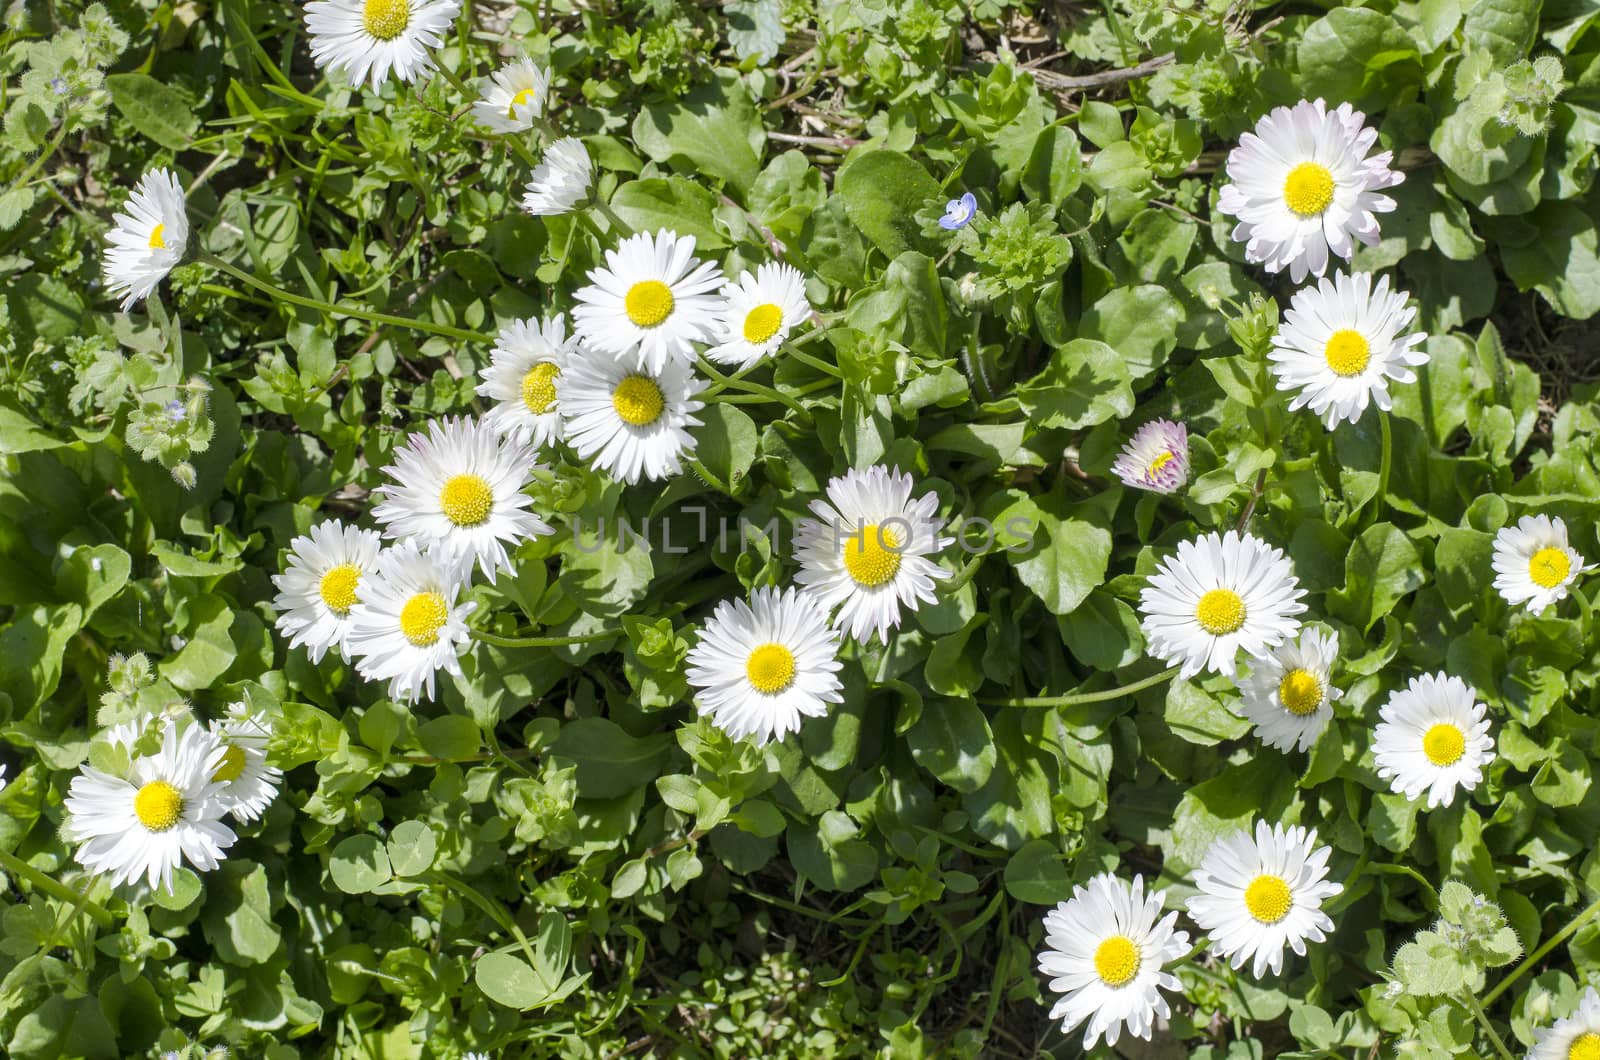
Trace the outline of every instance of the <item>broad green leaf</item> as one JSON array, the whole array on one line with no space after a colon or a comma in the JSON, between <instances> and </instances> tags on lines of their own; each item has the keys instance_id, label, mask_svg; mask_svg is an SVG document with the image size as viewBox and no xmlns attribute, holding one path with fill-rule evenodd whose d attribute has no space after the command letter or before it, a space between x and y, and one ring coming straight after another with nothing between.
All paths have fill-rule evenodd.
<instances>
[{"instance_id":1,"label":"broad green leaf","mask_svg":"<svg viewBox=\"0 0 1600 1060\"><path fill-rule=\"evenodd\" d=\"M199 125L192 103L183 92L147 74L139 73L108 74L104 83L114 105L138 132L163 147L178 150L187 147Z\"/></svg>"},{"instance_id":2,"label":"broad green leaf","mask_svg":"<svg viewBox=\"0 0 1600 1060\"><path fill-rule=\"evenodd\" d=\"M576 763L579 792L586 798L615 798L653 781L672 745L671 735L659 733L643 738L631 737L612 721L602 718L584 718L565 724L550 751Z\"/></svg>"},{"instance_id":3,"label":"broad green leaf","mask_svg":"<svg viewBox=\"0 0 1600 1060\"><path fill-rule=\"evenodd\" d=\"M840 170L836 179L837 190L851 221L867 239L891 259L912 248L933 254L934 248L923 234L915 216L923 207L941 199L941 189L920 162L898 152L880 149L856 155Z\"/></svg>"},{"instance_id":4,"label":"broad green leaf","mask_svg":"<svg viewBox=\"0 0 1600 1060\"><path fill-rule=\"evenodd\" d=\"M971 699L933 699L925 704L920 719L904 736L916 763L944 783L958 791L967 792L978 790L987 782L996 762L996 752L987 719L981 710Z\"/></svg>"},{"instance_id":5,"label":"broad green leaf","mask_svg":"<svg viewBox=\"0 0 1600 1060\"><path fill-rule=\"evenodd\" d=\"M335 884L340 890L350 894L370 893L394 878L386 847L374 836L362 834L347 837L336 846L329 856L329 871Z\"/></svg>"},{"instance_id":6,"label":"broad green leaf","mask_svg":"<svg viewBox=\"0 0 1600 1060\"><path fill-rule=\"evenodd\" d=\"M727 239L712 217L718 202L712 192L702 185L677 176L629 181L618 188L609 205L635 231L671 230L682 236L693 236L697 252L714 251L727 246Z\"/></svg>"},{"instance_id":7,"label":"broad green leaf","mask_svg":"<svg viewBox=\"0 0 1600 1060\"><path fill-rule=\"evenodd\" d=\"M1045 840L1033 840L1023 845L1007 861L1003 876L1006 890L1015 900L1048 907L1071 898L1072 890L1069 874L1055 845Z\"/></svg>"},{"instance_id":8,"label":"broad green leaf","mask_svg":"<svg viewBox=\"0 0 1600 1060\"><path fill-rule=\"evenodd\" d=\"M737 75L724 70L714 81L700 84L676 101L646 105L635 118L632 128L633 140L650 158L682 170L686 176L698 179L707 174L722 179L742 194L756 181L766 137L757 109Z\"/></svg>"}]
</instances>

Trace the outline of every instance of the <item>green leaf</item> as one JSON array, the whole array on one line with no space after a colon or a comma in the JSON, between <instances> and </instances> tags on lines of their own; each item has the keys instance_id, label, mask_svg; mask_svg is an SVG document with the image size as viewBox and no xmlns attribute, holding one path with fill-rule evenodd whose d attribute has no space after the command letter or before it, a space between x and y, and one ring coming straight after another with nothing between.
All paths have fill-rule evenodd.
<instances>
[{"instance_id":1,"label":"green leaf","mask_svg":"<svg viewBox=\"0 0 1600 1060\"><path fill-rule=\"evenodd\" d=\"M553 753L572 760L576 763L579 792L586 798L615 798L650 783L657 776L673 743L672 737L665 733L656 733L644 738L632 737L612 721L602 718L582 718L565 725L551 747Z\"/></svg>"},{"instance_id":2,"label":"green leaf","mask_svg":"<svg viewBox=\"0 0 1600 1060\"><path fill-rule=\"evenodd\" d=\"M121 73L108 75L103 82L116 108L143 135L163 147L178 150L187 148L200 124L191 101L183 92L144 73Z\"/></svg>"},{"instance_id":3,"label":"green leaf","mask_svg":"<svg viewBox=\"0 0 1600 1060\"><path fill-rule=\"evenodd\" d=\"M446 715L424 722L418 729L418 739L425 751L436 758L447 761L466 758L479 752L482 741L482 733L474 719L461 715Z\"/></svg>"},{"instance_id":4,"label":"green leaf","mask_svg":"<svg viewBox=\"0 0 1600 1060\"><path fill-rule=\"evenodd\" d=\"M394 874L403 877L417 876L431 868L437 853L437 839L433 830L427 823L416 820L408 820L396 825L387 842L387 853Z\"/></svg>"},{"instance_id":5,"label":"green leaf","mask_svg":"<svg viewBox=\"0 0 1600 1060\"><path fill-rule=\"evenodd\" d=\"M1473 47L1487 51L1497 65L1503 66L1525 57L1537 38L1542 0L1474 0L1466 8L1462 32Z\"/></svg>"},{"instance_id":6,"label":"green leaf","mask_svg":"<svg viewBox=\"0 0 1600 1060\"><path fill-rule=\"evenodd\" d=\"M694 431L697 442L695 453L697 460L714 479L712 484L730 494L737 494L755 459L758 442L758 431L754 420L736 406L712 402L698 414L704 425Z\"/></svg>"},{"instance_id":7,"label":"green leaf","mask_svg":"<svg viewBox=\"0 0 1600 1060\"><path fill-rule=\"evenodd\" d=\"M1121 356L1131 380L1142 379L1162 367L1176 344L1177 329L1184 318L1182 306L1166 288L1152 285L1116 288L1100 299L1083 314L1079 324L1081 338L1103 342Z\"/></svg>"},{"instance_id":8,"label":"green leaf","mask_svg":"<svg viewBox=\"0 0 1600 1060\"><path fill-rule=\"evenodd\" d=\"M1250 728L1249 722L1231 712L1219 700L1190 681L1178 679L1169 686L1165 701L1165 719L1169 730L1187 742L1212 747L1222 741L1243 736Z\"/></svg>"},{"instance_id":9,"label":"green leaf","mask_svg":"<svg viewBox=\"0 0 1600 1060\"><path fill-rule=\"evenodd\" d=\"M1410 37L1390 15L1367 8L1338 7L1306 28L1298 50L1298 59L1305 98L1323 97L1332 100L1357 102L1375 87L1376 76L1393 64L1420 58Z\"/></svg>"},{"instance_id":10,"label":"green leaf","mask_svg":"<svg viewBox=\"0 0 1600 1060\"><path fill-rule=\"evenodd\" d=\"M649 104L636 116L632 128L634 141L645 154L656 161L682 169L691 178L699 179L708 174L722 179L742 193L748 190L757 177L766 136L755 106L736 72L720 70L714 81L698 85L677 101Z\"/></svg>"},{"instance_id":11,"label":"green leaf","mask_svg":"<svg viewBox=\"0 0 1600 1060\"><path fill-rule=\"evenodd\" d=\"M1023 845L1007 861L1003 878L1007 893L1019 901L1042 906L1052 906L1069 898L1072 892L1069 874L1055 845L1045 840L1033 840Z\"/></svg>"},{"instance_id":12,"label":"green leaf","mask_svg":"<svg viewBox=\"0 0 1600 1060\"><path fill-rule=\"evenodd\" d=\"M159 668L159 673L175 687L184 691L194 691L207 688L231 666L237 654L237 646L230 632L234 624L235 614L222 597L208 594L192 600L189 609L191 622L185 633L188 641L179 652L162 663Z\"/></svg>"},{"instance_id":13,"label":"green leaf","mask_svg":"<svg viewBox=\"0 0 1600 1060\"><path fill-rule=\"evenodd\" d=\"M729 42L741 62L752 59L759 65L771 63L787 39L782 19L783 9L782 0L732 0L722 8L726 19Z\"/></svg>"},{"instance_id":14,"label":"green leaf","mask_svg":"<svg viewBox=\"0 0 1600 1060\"><path fill-rule=\"evenodd\" d=\"M1535 236L1522 246L1501 244L1501 257L1506 273L1520 290L1536 289L1557 312L1574 319L1586 319L1600 312L1600 238L1594 216L1568 202L1543 203L1525 218L1537 227Z\"/></svg>"},{"instance_id":15,"label":"green leaf","mask_svg":"<svg viewBox=\"0 0 1600 1060\"><path fill-rule=\"evenodd\" d=\"M932 255L936 250L922 233L915 214L925 206L942 198L940 186L919 162L899 152L881 149L856 155L840 170L836 179L836 188L851 222L891 260L906 251L916 249Z\"/></svg>"},{"instance_id":16,"label":"green leaf","mask_svg":"<svg viewBox=\"0 0 1600 1060\"><path fill-rule=\"evenodd\" d=\"M815 829L790 828L786 833L789 856L795 868L817 888L826 891L850 891L863 886L872 879L877 870L878 856L874 846L858 838L861 830L846 814L836 810L830 810L822 814Z\"/></svg>"},{"instance_id":17,"label":"green leaf","mask_svg":"<svg viewBox=\"0 0 1600 1060\"><path fill-rule=\"evenodd\" d=\"M332 851L329 861L329 871L335 884L340 890L350 894L370 893L394 878L386 847L374 836L362 834L348 837L340 842Z\"/></svg>"},{"instance_id":18,"label":"green leaf","mask_svg":"<svg viewBox=\"0 0 1600 1060\"><path fill-rule=\"evenodd\" d=\"M915 763L960 793L976 791L987 782L996 762L996 752L988 722L982 710L971 699L930 699L925 705L920 718L904 736Z\"/></svg>"},{"instance_id":19,"label":"green leaf","mask_svg":"<svg viewBox=\"0 0 1600 1060\"><path fill-rule=\"evenodd\" d=\"M1094 339L1077 338L1054 351L1047 366L1016 391L1030 418L1037 427L1079 429L1131 414L1134 405L1129 362L1110 346Z\"/></svg>"},{"instance_id":20,"label":"green leaf","mask_svg":"<svg viewBox=\"0 0 1600 1060\"><path fill-rule=\"evenodd\" d=\"M478 959L473 970L474 982L487 997L499 1004L512 1009L525 1010L537 1006L549 996L550 992L541 978L525 960L504 952L488 952Z\"/></svg>"},{"instance_id":21,"label":"green leaf","mask_svg":"<svg viewBox=\"0 0 1600 1060\"><path fill-rule=\"evenodd\" d=\"M1330 613L1352 623L1363 631L1368 630L1400 600L1424 584L1424 574L1420 554L1405 533L1390 523L1381 523L1367 529L1354 542L1346 560L1346 585L1327 594Z\"/></svg>"},{"instance_id":22,"label":"green leaf","mask_svg":"<svg viewBox=\"0 0 1600 1060\"><path fill-rule=\"evenodd\" d=\"M630 181L618 188L609 205L621 219L636 231L672 230L681 236L693 236L699 252L718 250L728 245L727 238L713 217L718 200L707 188L678 176Z\"/></svg>"},{"instance_id":23,"label":"green leaf","mask_svg":"<svg viewBox=\"0 0 1600 1060\"><path fill-rule=\"evenodd\" d=\"M1035 593L1052 613L1062 616L1073 612L1105 579L1112 548L1112 536L1097 508L1065 505L1054 496L1020 499L996 517L996 526L1029 543L1027 549L1008 550L1007 555L1022 583Z\"/></svg>"}]
</instances>

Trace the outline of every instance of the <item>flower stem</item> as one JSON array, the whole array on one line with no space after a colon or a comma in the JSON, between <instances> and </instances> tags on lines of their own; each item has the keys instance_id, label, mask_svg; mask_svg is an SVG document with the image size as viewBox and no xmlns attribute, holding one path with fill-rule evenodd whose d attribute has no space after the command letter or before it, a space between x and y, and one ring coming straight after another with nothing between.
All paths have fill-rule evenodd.
<instances>
[{"instance_id":1,"label":"flower stem","mask_svg":"<svg viewBox=\"0 0 1600 1060\"><path fill-rule=\"evenodd\" d=\"M745 392L762 396L772 401L779 402L809 421L811 417L810 411L790 397L771 387L736 377L731 377L720 372L705 359L701 358L699 363L702 370L718 384L713 393L731 387Z\"/></svg>"},{"instance_id":2,"label":"flower stem","mask_svg":"<svg viewBox=\"0 0 1600 1060\"><path fill-rule=\"evenodd\" d=\"M477 630L470 630L472 637L485 643L502 647L521 648L558 647L589 643L610 639L618 636L620 631L611 631L593 634L564 637L506 637Z\"/></svg>"},{"instance_id":3,"label":"flower stem","mask_svg":"<svg viewBox=\"0 0 1600 1060\"><path fill-rule=\"evenodd\" d=\"M1475 1018L1488 1036L1500 1056L1505 1060L1515 1060L1500 1037L1494 1029L1485 1012L1475 996L1469 992L1464 995Z\"/></svg>"},{"instance_id":4,"label":"flower stem","mask_svg":"<svg viewBox=\"0 0 1600 1060\"><path fill-rule=\"evenodd\" d=\"M593 195L592 208L604 218L612 230L612 235L617 238L626 238L634 234L634 229L620 218L608 203L603 200L596 189Z\"/></svg>"},{"instance_id":5,"label":"flower stem","mask_svg":"<svg viewBox=\"0 0 1600 1060\"><path fill-rule=\"evenodd\" d=\"M977 701L987 705L1020 707L1057 707L1102 702L1123 697L1166 682L1177 675L1180 667L1174 666L1168 669L1129 684L1099 691L1082 693L1069 693L1055 696L1002 699L981 699Z\"/></svg>"},{"instance_id":6,"label":"flower stem","mask_svg":"<svg viewBox=\"0 0 1600 1060\"><path fill-rule=\"evenodd\" d=\"M1570 937L1585 924L1600 913L1600 899L1584 909L1564 927L1553 935L1536 949L1483 997L1482 1004L1488 1006L1552 950Z\"/></svg>"},{"instance_id":7,"label":"flower stem","mask_svg":"<svg viewBox=\"0 0 1600 1060\"><path fill-rule=\"evenodd\" d=\"M800 362L816 369L821 372L834 378L842 378L842 373L837 366L828 363L819 358L803 352L794 344L789 344L786 348L788 354Z\"/></svg>"},{"instance_id":8,"label":"flower stem","mask_svg":"<svg viewBox=\"0 0 1600 1060\"><path fill-rule=\"evenodd\" d=\"M37 889L73 906L80 906L105 928L113 927L115 923L114 916L102 906L88 898L86 893L80 893L69 887L9 852L0 849L0 865L14 876L27 881Z\"/></svg>"},{"instance_id":9,"label":"flower stem","mask_svg":"<svg viewBox=\"0 0 1600 1060\"><path fill-rule=\"evenodd\" d=\"M1372 523L1376 524L1381 517L1390 477L1392 462L1392 439L1389 413L1379 410L1379 416L1381 435L1381 451L1378 486L1373 509Z\"/></svg>"}]
</instances>

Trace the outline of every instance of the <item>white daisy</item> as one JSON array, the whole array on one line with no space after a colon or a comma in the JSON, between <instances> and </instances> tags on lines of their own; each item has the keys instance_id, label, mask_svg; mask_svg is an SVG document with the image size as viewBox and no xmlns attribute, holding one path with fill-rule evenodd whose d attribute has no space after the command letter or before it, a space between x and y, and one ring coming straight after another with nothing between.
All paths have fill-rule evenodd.
<instances>
[{"instance_id":1,"label":"white daisy","mask_svg":"<svg viewBox=\"0 0 1600 1060\"><path fill-rule=\"evenodd\" d=\"M1239 969L1251 960L1251 974L1256 978L1281 972L1285 944L1304 957L1307 940L1320 943L1333 928L1333 920L1320 910L1323 901L1343 891L1342 885L1326 881L1329 847L1316 847L1316 833L1301 827L1268 826L1264 821L1256 823L1254 840L1243 830L1212 843L1193 879L1199 893L1186 901L1189 914L1209 936L1213 951Z\"/></svg>"},{"instance_id":2,"label":"white daisy","mask_svg":"<svg viewBox=\"0 0 1600 1060\"><path fill-rule=\"evenodd\" d=\"M0 763L0 792L3 792L8 783L6 776L7 768L3 763Z\"/></svg>"},{"instance_id":3,"label":"white daisy","mask_svg":"<svg viewBox=\"0 0 1600 1060\"><path fill-rule=\"evenodd\" d=\"M481 99L473 105L473 114L483 124L498 132L518 132L532 129L537 119L543 115L549 90L550 73L528 59L524 58L492 73L490 83L483 87Z\"/></svg>"},{"instance_id":4,"label":"white daisy","mask_svg":"<svg viewBox=\"0 0 1600 1060\"><path fill-rule=\"evenodd\" d=\"M912 501L912 476L878 465L829 480L826 500L813 500L809 506L816 519L801 519L796 530L795 555L802 567L795 580L831 611L837 606L836 624L849 630L851 638L866 643L874 634L886 643L890 629L899 627L902 606L915 611L922 603L935 601L934 580L951 576L928 557L954 542L954 538L938 536L943 523L937 516L939 497L932 492Z\"/></svg>"},{"instance_id":5,"label":"white daisy","mask_svg":"<svg viewBox=\"0 0 1600 1060\"><path fill-rule=\"evenodd\" d=\"M1392 790L1414 801L1426 791L1428 808L1451 805L1457 786L1469 792L1481 781L1484 766L1494 758L1494 741L1490 734L1485 704L1475 702L1475 692L1461 679L1441 673L1411 678L1408 689L1395 691L1380 711L1381 720L1373 735L1373 749L1379 777L1390 780Z\"/></svg>"},{"instance_id":6,"label":"white daisy","mask_svg":"<svg viewBox=\"0 0 1600 1060\"><path fill-rule=\"evenodd\" d=\"M1287 641L1268 654L1252 662L1250 674L1241 685L1241 713L1255 725L1257 734L1266 745L1285 751L1310 749L1334 715L1332 705L1343 693L1330 683L1331 668L1338 655L1338 633L1325 634L1313 628L1304 628L1297 642Z\"/></svg>"},{"instance_id":7,"label":"white daisy","mask_svg":"<svg viewBox=\"0 0 1600 1060\"><path fill-rule=\"evenodd\" d=\"M559 408L566 440L581 458L620 481L634 484L642 479L659 480L681 472L684 458L692 456L697 442L687 428L702 426L695 414L705 407L696 397L705 386L685 362L667 362L659 372L631 369L604 356L577 355L568 362L561 386Z\"/></svg>"},{"instance_id":8,"label":"white daisy","mask_svg":"<svg viewBox=\"0 0 1600 1060\"><path fill-rule=\"evenodd\" d=\"M353 88L369 78L373 91L379 89L392 69L399 81L410 82L435 67L429 50L440 47L451 25L461 10L459 0L316 0L306 5L305 18L313 63L334 73L342 71Z\"/></svg>"},{"instance_id":9,"label":"white daisy","mask_svg":"<svg viewBox=\"0 0 1600 1060\"><path fill-rule=\"evenodd\" d=\"M1229 530L1225 535L1210 533L1179 545L1176 555L1163 561L1140 595L1141 622L1152 657L1182 664L1181 675L1188 679L1204 669L1233 676L1239 649L1258 658L1296 633L1300 623L1294 617L1307 609L1290 561L1280 551L1253 536Z\"/></svg>"},{"instance_id":10,"label":"white daisy","mask_svg":"<svg viewBox=\"0 0 1600 1060\"><path fill-rule=\"evenodd\" d=\"M716 725L736 740L752 736L758 745L799 730L802 717L823 717L829 705L843 701L842 686L838 678L840 637L829 625L827 613L816 599L795 589L758 588L749 601L722 601L687 656L686 680L698 690L695 699L700 715L710 715Z\"/></svg>"},{"instance_id":11,"label":"white daisy","mask_svg":"<svg viewBox=\"0 0 1600 1060\"><path fill-rule=\"evenodd\" d=\"M535 216L548 216L568 213L588 197L593 179L593 165L586 148L578 138L568 136L557 140L546 149L543 157L530 176L521 205L524 211Z\"/></svg>"},{"instance_id":12,"label":"white daisy","mask_svg":"<svg viewBox=\"0 0 1600 1060\"><path fill-rule=\"evenodd\" d=\"M575 296L579 304L572 312L575 330L585 346L655 373L671 361L693 361L695 344L712 342L723 300L717 291L724 279L717 265L694 258L695 238L664 230L640 233L622 241L616 249L606 251L607 266L589 271L590 286L579 289Z\"/></svg>"},{"instance_id":13,"label":"white daisy","mask_svg":"<svg viewBox=\"0 0 1600 1060\"><path fill-rule=\"evenodd\" d=\"M1563 520L1542 515L1521 517L1516 526L1500 529L1494 541L1493 565L1496 575L1493 586L1512 605L1525 604L1533 614L1538 615L1547 607L1564 599L1579 575L1594 568L1584 565L1584 557L1569 545L1567 533Z\"/></svg>"},{"instance_id":14,"label":"white daisy","mask_svg":"<svg viewBox=\"0 0 1600 1060\"><path fill-rule=\"evenodd\" d=\"M558 388L564 368L577 347L577 339L567 336L565 318L560 313L541 322L534 318L514 322L501 329L477 393L496 402L483 421L501 435L521 444L539 448L562 439L562 426L558 403Z\"/></svg>"},{"instance_id":15,"label":"white daisy","mask_svg":"<svg viewBox=\"0 0 1600 1060\"><path fill-rule=\"evenodd\" d=\"M415 541L407 540L383 552L363 592L363 598L351 612L347 643L362 676L370 680L388 680L391 700L433 699L435 672L442 669L454 677L462 675L458 656L469 647L470 636L465 621L477 603L458 601L461 585L456 556L418 549Z\"/></svg>"},{"instance_id":16,"label":"white daisy","mask_svg":"<svg viewBox=\"0 0 1600 1060\"><path fill-rule=\"evenodd\" d=\"M480 1052L468 1052L463 1058L463 1060L490 1060L488 1054Z\"/></svg>"},{"instance_id":17,"label":"white daisy","mask_svg":"<svg viewBox=\"0 0 1600 1060\"><path fill-rule=\"evenodd\" d=\"M385 526L385 537L416 540L421 546L437 545L461 558L475 557L486 578L493 584L497 570L513 570L507 544L514 548L524 540L553 533L553 529L529 509L533 499L522 491L537 470L536 451L528 444L498 436L494 430L473 417L430 421L426 434L412 434L397 452L394 464L383 469L396 482L379 486L375 492L386 498L373 509L373 517Z\"/></svg>"},{"instance_id":18,"label":"white daisy","mask_svg":"<svg viewBox=\"0 0 1600 1060\"><path fill-rule=\"evenodd\" d=\"M148 297L160 282L181 260L186 247L188 232L184 193L175 174L165 168L158 168L143 175L121 212L115 215L113 226L107 237L109 245L103 264L103 277L108 294L124 296L121 307L124 312L136 302Z\"/></svg>"},{"instance_id":19,"label":"white daisy","mask_svg":"<svg viewBox=\"0 0 1600 1060\"><path fill-rule=\"evenodd\" d=\"M1161 914L1166 892L1157 891L1145 896L1142 876L1135 876L1131 886L1107 872L1093 877L1086 886L1075 886L1072 899L1059 904L1044 917L1045 947L1037 959L1040 972L1051 977L1048 988L1063 995L1050 1011L1050 1018L1061 1020L1064 1033L1087 1021L1083 1047L1092 1049L1103 1034L1108 1045L1116 1044L1125 1025L1132 1036L1150 1040L1156 1019L1170 1016L1170 1006L1159 990L1180 991L1179 979L1162 968L1189 951L1188 934L1175 930L1178 913Z\"/></svg>"},{"instance_id":20,"label":"white daisy","mask_svg":"<svg viewBox=\"0 0 1600 1060\"><path fill-rule=\"evenodd\" d=\"M1113 463L1112 470L1126 486L1171 495L1188 482L1189 462L1187 431L1184 424L1157 418L1140 427Z\"/></svg>"},{"instance_id":21,"label":"white daisy","mask_svg":"<svg viewBox=\"0 0 1600 1060\"><path fill-rule=\"evenodd\" d=\"M290 637L290 648L304 645L312 662L317 663L330 648L337 648L346 660L350 658L344 642L350 610L359 600L362 577L374 568L382 544L379 532L348 526L337 520L329 520L312 527L308 535L294 537L290 544L287 568L271 579L279 591L272 604L279 613L275 624L281 633Z\"/></svg>"},{"instance_id":22,"label":"white daisy","mask_svg":"<svg viewBox=\"0 0 1600 1060\"><path fill-rule=\"evenodd\" d=\"M224 748L205 727L167 722L159 752L131 760L126 777L112 776L85 765L71 783L64 805L68 814L62 829L64 838L79 845L74 858L89 871L107 874L114 886L142 879L170 891L173 872L184 859L203 872L215 868L237 837L220 819L224 810L213 776L224 761Z\"/></svg>"},{"instance_id":23,"label":"white daisy","mask_svg":"<svg viewBox=\"0 0 1600 1060\"><path fill-rule=\"evenodd\" d=\"M1528 1055L1528 1060L1600 1060L1600 995L1593 986L1586 988L1574 1013L1556 1021L1552 1026L1535 1029L1533 1046Z\"/></svg>"},{"instance_id":24,"label":"white daisy","mask_svg":"<svg viewBox=\"0 0 1600 1060\"><path fill-rule=\"evenodd\" d=\"M734 365L743 370L774 354L787 339L792 329L808 318L812 310L805 293L805 278L800 271L789 265L769 262L761 264L754 275L746 271L735 281L725 285L721 292L726 302L719 321L718 344L706 352L709 358L720 363Z\"/></svg>"},{"instance_id":25,"label":"white daisy","mask_svg":"<svg viewBox=\"0 0 1600 1060\"><path fill-rule=\"evenodd\" d=\"M1370 401L1385 412L1393 405L1387 382L1410 383L1417 379L1411 368L1428 362L1428 354L1416 347L1426 339L1425 332L1400 333L1412 322L1416 311L1403 292L1389 292L1387 275L1373 285L1370 273L1338 274L1295 292L1269 355L1279 391L1299 390L1290 402L1290 411L1309 406L1331 429L1341 420L1358 421Z\"/></svg>"},{"instance_id":26,"label":"white daisy","mask_svg":"<svg viewBox=\"0 0 1600 1060\"><path fill-rule=\"evenodd\" d=\"M247 823L258 819L275 798L282 775L281 770L267 763L266 755L272 732L272 721L265 713L251 711L243 702L229 704L226 717L212 722L211 731L224 748L223 761L211 779L222 785L219 797L226 810L238 821Z\"/></svg>"},{"instance_id":27,"label":"white daisy","mask_svg":"<svg viewBox=\"0 0 1600 1060\"><path fill-rule=\"evenodd\" d=\"M1402 183L1403 174L1389 169L1393 153L1386 151L1367 157L1377 140L1377 130L1364 126L1365 115L1345 103L1330 112L1320 99L1274 110L1257 123L1254 133L1245 133L1226 163L1230 183L1219 192L1218 209L1239 219L1231 238L1246 244L1246 258L1275 273L1287 267L1295 284L1303 281L1308 272L1323 276L1331 252L1349 261L1354 251L1354 239L1371 246L1379 240L1377 213L1393 211L1397 203L1379 191Z\"/></svg>"}]
</instances>

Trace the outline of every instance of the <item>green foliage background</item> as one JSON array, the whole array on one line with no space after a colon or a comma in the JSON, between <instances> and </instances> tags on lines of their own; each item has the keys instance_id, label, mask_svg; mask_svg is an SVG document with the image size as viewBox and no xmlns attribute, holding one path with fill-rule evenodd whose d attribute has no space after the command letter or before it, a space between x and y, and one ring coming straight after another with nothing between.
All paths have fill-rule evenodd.
<instances>
[{"instance_id":1,"label":"green foliage background","mask_svg":"<svg viewBox=\"0 0 1600 1060\"><path fill-rule=\"evenodd\" d=\"M438 57L469 81L520 49L556 71L555 121L589 146L612 208L627 225L689 233L732 274L781 254L808 274L842 383L789 356L756 373L799 408L729 388L707 409L696 476L623 490L567 459L538 484L536 507L566 529L520 550L517 578L473 589L484 630L614 635L566 649L474 648L440 702L408 711L331 659L315 667L273 634L270 578L291 538L328 514L358 520L394 446L428 417L470 411L488 345L291 305L194 262L126 317L97 288L104 234L128 187L157 164L192 181L190 246L314 300L487 334L511 319L564 308L605 245L594 221L519 213L526 158L459 117L470 100L442 77L373 94L322 80L309 62L296 5L264 2L79 4L71 0L7 15L0 178L0 735L13 783L0 796L0 848L78 890L86 887L58 833L62 796L104 711L246 700L277 715L285 792L218 871L149 902L93 893L106 921L14 873L0 925L0 1051L16 1059L147 1056L196 1040L250 1057L448 1058L475 1046L506 1056L1074 1056L1079 1040L1050 1026L1033 963L1042 911L1099 870L1156 877L1176 901L1209 841L1257 816L1312 825L1333 849L1335 935L1259 984L1209 960L1188 964L1162 1056L1491 1055L1459 995L1559 930L1600 890L1596 624L1582 595L1538 618L1510 612L1489 587L1493 532L1535 510L1565 518L1580 552L1600 558L1596 340L1600 11L1591 0L1427 0L1346 5L902 0L473 4ZM1431 359L1417 385L1396 388L1393 471L1381 496L1376 416L1331 432L1272 394L1262 354L1289 284L1246 267L1214 205L1225 150L1271 106L1319 96L1365 109L1407 175L1378 244L1355 257L1415 296ZM693 722L681 662L712 601L792 576L788 529L831 476L878 461L912 470L952 517L1031 520L1036 535L946 557L958 577L885 648L855 650L842 708L762 752ZM1007 705L1150 676L1133 605L1144 579L1177 541L1244 521L1291 555L1316 619L1341 634L1339 718L1308 755L1262 748L1215 677L1067 707ZM1473 797L1424 813L1376 779L1368 744L1379 704L1412 673L1439 668L1467 679L1490 706L1500 754ZM1487 1010L1516 1050L1600 972L1600 929L1587 921ZM1133 424L1159 414L1189 422L1196 480L1175 500L1121 490L1107 469ZM696 508L781 529L778 548L578 549L572 527L649 519L690 541ZM1451 880L1498 903L1517 939L1456 946L1471 906ZM107 692L109 655L139 651L154 661L155 683ZM978 195L981 219L953 238L931 222L964 189ZM160 421L168 400L189 402L184 426Z\"/></svg>"}]
</instances>

